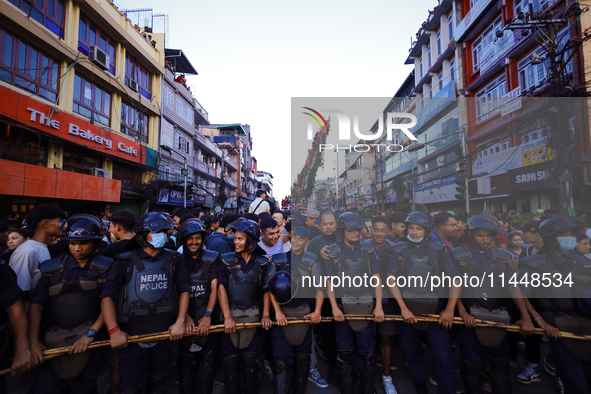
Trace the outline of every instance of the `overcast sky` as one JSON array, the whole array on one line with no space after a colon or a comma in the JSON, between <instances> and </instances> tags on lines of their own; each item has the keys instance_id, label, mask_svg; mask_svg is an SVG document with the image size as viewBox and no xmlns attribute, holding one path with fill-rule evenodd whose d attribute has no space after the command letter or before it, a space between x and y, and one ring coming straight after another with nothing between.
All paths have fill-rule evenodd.
<instances>
[{"instance_id":1,"label":"overcast sky","mask_svg":"<svg viewBox=\"0 0 591 394\"><path fill-rule=\"evenodd\" d=\"M290 109L291 97L392 97L413 67L404 65L410 46L410 41L428 15L428 11L437 5L437 0L343 1L330 0L289 2L285 1L195 1L115 0L120 9L153 8L154 12L169 14L169 41L167 47L184 50L200 75L187 78L196 98L209 113L211 123L241 123L251 125L254 155L258 161L258 169L272 173L274 177L274 194L279 200L288 194L291 182L290 159Z\"/></svg>"}]
</instances>

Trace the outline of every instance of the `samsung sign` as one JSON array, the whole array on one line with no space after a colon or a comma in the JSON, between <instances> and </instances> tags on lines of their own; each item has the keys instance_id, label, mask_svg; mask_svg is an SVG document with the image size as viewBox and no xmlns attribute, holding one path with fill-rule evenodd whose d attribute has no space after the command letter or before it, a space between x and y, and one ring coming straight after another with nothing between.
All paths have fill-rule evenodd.
<instances>
[{"instance_id":1,"label":"samsung sign","mask_svg":"<svg viewBox=\"0 0 591 394\"><path fill-rule=\"evenodd\" d=\"M511 171L511 187L512 191L520 191L549 188L559 188L560 184L551 180L551 177L549 163L543 163L525 167Z\"/></svg>"}]
</instances>

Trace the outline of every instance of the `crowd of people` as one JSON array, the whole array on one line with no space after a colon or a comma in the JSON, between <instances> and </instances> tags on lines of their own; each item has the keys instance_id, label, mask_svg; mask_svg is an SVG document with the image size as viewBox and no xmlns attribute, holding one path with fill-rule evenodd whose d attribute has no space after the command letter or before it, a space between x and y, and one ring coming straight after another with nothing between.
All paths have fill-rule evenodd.
<instances>
[{"instance_id":1,"label":"crowd of people","mask_svg":"<svg viewBox=\"0 0 591 394\"><path fill-rule=\"evenodd\" d=\"M397 393L391 374L399 368L407 370L418 394L428 393L428 384L435 385L438 393L512 393L512 371L521 384L539 383L542 367L554 377L564 393L591 393L591 341L561 337L564 331L577 335L591 335L591 265L587 218L562 217L554 212L541 212L517 225L519 215L473 215L451 212L428 213L424 208L365 217L355 213L308 210L300 213L279 210L266 201L264 191L259 191L247 214L208 215L198 209L176 208L172 213L150 212L139 217L125 209L102 218L87 214L68 216L57 206L38 205L29 211L24 222L13 219L0 223L0 366L12 372L0 381L0 393L97 393L97 377L108 368L110 393L167 393L172 367L177 367L179 393L211 393L219 369L226 394L260 392L260 365L272 375L274 394L304 394L310 381L323 389L330 385L317 369L318 356L328 361L337 374L340 393L374 394L379 370L385 394ZM401 285L400 278L441 276L491 278L477 286L456 281L439 287ZM338 285L336 279L343 277L369 277L370 286ZM459 345L461 384L454 378L454 348ZM69 354L52 359L44 350L69 346ZM519 345L525 347L526 366L516 365ZM552 348L546 358L541 358L543 338L540 329ZM519 333L486 324L492 321L499 325L516 324ZM531 279L551 277L551 286L543 286ZM424 348L431 348L431 364L426 366ZM91 348L91 344L106 339L110 346ZM394 352L402 353L403 364L394 362ZM556 284L556 274L570 285ZM314 286L306 285L306 278L313 278Z\"/></svg>"}]
</instances>

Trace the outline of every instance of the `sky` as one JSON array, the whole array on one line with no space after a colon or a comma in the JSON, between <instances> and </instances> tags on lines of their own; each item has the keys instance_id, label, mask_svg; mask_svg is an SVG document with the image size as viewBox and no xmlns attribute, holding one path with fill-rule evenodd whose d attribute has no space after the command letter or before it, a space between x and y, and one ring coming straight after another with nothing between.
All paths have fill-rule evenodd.
<instances>
[{"instance_id":1,"label":"sky","mask_svg":"<svg viewBox=\"0 0 591 394\"><path fill-rule=\"evenodd\" d=\"M289 194L291 179L290 163L291 117L291 97L392 97L412 69L411 65L404 65L410 46L410 41L428 16L428 10L437 6L437 0L378 0L362 2L346 0L294 1L237 0L197 1L116 0L119 9L139 9L152 8L155 14L169 14L169 40L165 47L183 50L200 75L187 77L195 97L208 112L211 123L239 123L251 125L254 155L258 162L258 169L272 173L274 180L273 194L278 200Z\"/></svg>"}]
</instances>

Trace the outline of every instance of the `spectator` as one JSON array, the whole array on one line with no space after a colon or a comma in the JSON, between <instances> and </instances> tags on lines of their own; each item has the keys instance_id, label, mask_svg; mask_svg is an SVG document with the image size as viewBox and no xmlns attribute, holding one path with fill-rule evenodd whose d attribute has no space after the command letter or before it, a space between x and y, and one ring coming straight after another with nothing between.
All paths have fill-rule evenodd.
<instances>
[{"instance_id":1,"label":"spectator","mask_svg":"<svg viewBox=\"0 0 591 394\"><path fill-rule=\"evenodd\" d=\"M27 215L27 228L33 232L33 237L18 247L10 259L9 265L15 272L17 276L17 282L27 299L41 275L39 268L40 263L51 258L48 247L53 238L61 236L61 226L66 216L64 212L58 206L42 205L38 205L29 211Z\"/></svg>"},{"instance_id":2,"label":"spectator","mask_svg":"<svg viewBox=\"0 0 591 394\"><path fill-rule=\"evenodd\" d=\"M457 231L457 222L454 216L446 212L435 215L433 225L434 229L431 233L431 239L434 240L439 241L443 246L447 246L449 249L453 248L452 241L456 242L455 241L455 235Z\"/></svg>"},{"instance_id":3,"label":"spectator","mask_svg":"<svg viewBox=\"0 0 591 394\"><path fill-rule=\"evenodd\" d=\"M238 214L231 213L227 213L220 219L218 229L210 235L206 237L206 248L217 252L221 255L222 254L232 252L234 249L234 245L232 241L228 238L228 234L232 231L225 231L228 225L236 220L240 217Z\"/></svg>"},{"instance_id":4,"label":"spectator","mask_svg":"<svg viewBox=\"0 0 591 394\"><path fill-rule=\"evenodd\" d=\"M8 231L8 236L7 245L8 249L0 256L3 261L9 262L10 258L16 249L25 242L31 238L32 234L26 229L15 229Z\"/></svg>"},{"instance_id":5,"label":"spectator","mask_svg":"<svg viewBox=\"0 0 591 394\"><path fill-rule=\"evenodd\" d=\"M180 225L181 218L187 214L191 213L189 209L185 207L179 207L174 210L170 216L171 216L174 222L177 227L177 229Z\"/></svg>"},{"instance_id":6,"label":"spectator","mask_svg":"<svg viewBox=\"0 0 591 394\"><path fill-rule=\"evenodd\" d=\"M523 241L523 240L520 234L516 233L511 233L508 238L508 246L507 251L509 251L513 256L514 261L517 262L519 261L519 256L521 255L523 248L522 249Z\"/></svg>"},{"instance_id":7,"label":"spectator","mask_svg":"<svg viewBox=\"0 0 591 394\"><path fill-rule=\"evenodd\" d=\"M262 220L260 224L261 232L261 237L258 243L263 249L266 252L265 257L270 257L275 254L282 253L283 251L283 243L280 238L280 232L279 227L275 221L271 218L267 218Z\"/></svg>"},{"instance_id":8,"label":"spectator","mask_svg":"<svg viewBox=\"0 0 591 394\"><path fill-rule=\"evenodd\" d=\"M259 214L262 212L266 212L270 214L270 207L269 203L265 200L266 196L266 192L263 190L257 190L255 199L250 205L249 209L249 213Z\"/></svg>"},{"instance_id":9,"label":"spectator","mask_svg":"<svg viewBox=\"0 0 591 394\"><path fill-rule=\"evenodd\" d=\"M193 208L191 208L190 211L196 218L201 219L202 219L202 216L206 214L205 213L201 208L195 207Z\"/></svg>"},{"instance_id":10,"label":"spectator","mask_svg":"<svg viewBox=\"0 0 591 394\"><path fill-rule=\"evenodd\" d=\"M306 227L310 230L312 239L320 235L320 232L315 222L318 218L319 220L321 216L319 211L315 209L308 209L301 215L305 217L305 223Z\"/></svg>"},{"instance_id":11,"label":"spectator","mask_svg":"<svg viewBox=\"0 0 591 394\"><path fill-rule=\"evenodd\" d=\"M111 258L117 255L128 251L127 247L130 241L135 235L135 226L137 219L135 213L127 209L123 209L112 214L109 229L113 243L108 246L103 254L107 257Z\"/></svg>"}]
</instances>

